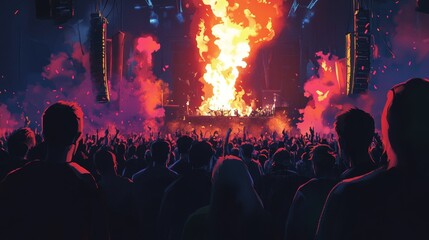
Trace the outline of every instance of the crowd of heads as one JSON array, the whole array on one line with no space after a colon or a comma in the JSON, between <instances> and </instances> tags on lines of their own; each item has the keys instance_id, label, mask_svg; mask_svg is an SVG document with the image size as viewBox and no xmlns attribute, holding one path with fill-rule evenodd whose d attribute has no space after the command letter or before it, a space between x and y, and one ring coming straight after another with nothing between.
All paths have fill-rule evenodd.
<instances>
[{"instance_id":1,"label":"crowd of heads","mask_svg":"<svg viewBox=\"0 0 429 240\"><path fill-rule=\"evenodd\" d=\"M425 150L429 145L429 112L424 109L429 102L429 81L415 78L396 86L389 91L382 119L382 139L375 133L374 118L367 112L354 108L340 114L336 117L335 126L336 137L322 136L314 128L299 135L292 135L285 131L281 137L275 133L257 138L246 138L246 132L230 137L230 130L223 134L206 137L179 132L168 134L166 138L156 137L145 138L140 135L117 132L113 135L106 130L104 136L86 134L83 124L83 113L77 103L60 101L48 107L42 115L42 135L27 127L20 128L0 138L0 190L9 193L8 203L13 203L14 193L23 189L10 190L10 185L19 178L25 178L28 171L37 171L36 166L54 171L50 164L70 164L80 180L90 177L96 186L101 208L97 214L108 214L108 222L99 229L105 229L112 239L131 238L166 239L259 239L264 236L268 239L282 239L296 230L292 221L299 221L299 201L304 201L301 195L320 194L308 201L317 206L330 202L329 192L342 184L341 180L348 182L378 171L388 171L393 168L399 168L417 176L429 176ZM167 216L180 215L179 229L169 236L161 231L166 231L161 216L164 212ZM185 198L201 199L198 204L190 200L184 202L187 213L165 209L182 208L174 205L175 198L180 199L180 191L188 194L187 185L195 192ZM310 236L323 238L324 228L316 230L317 224L313 223ZM326 214L320 207L313 209L314 219ZM7 230L3 237L10 237L14 234ZM59 179L48 179L61 182L61 175L52 175ZM124 227L124 217L130 221ZM149 222L150 229L141 226ZM170 203L168 192L174 197ZM72 180L70 175L64 187ZM149 208L156 209L146 215ZM48 204L43 211L50 211ZM175 186L179 192L173 195ZM207 183L204 190L202 182ZM16 221L10 224L21 224ZM283 204L276 204L281 200Z\"/></svg>"}]
</instances>

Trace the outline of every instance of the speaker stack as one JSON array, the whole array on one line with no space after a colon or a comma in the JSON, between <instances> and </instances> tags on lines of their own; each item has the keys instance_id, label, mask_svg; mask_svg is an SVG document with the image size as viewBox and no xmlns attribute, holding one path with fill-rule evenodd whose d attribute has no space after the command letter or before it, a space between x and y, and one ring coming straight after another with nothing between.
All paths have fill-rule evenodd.
<instances>
[{"instance_id":1,"label":"speaker stack","mask_svg":"<svg viewBox=\"0 0 429 240\"><path fill-rule=\"evenodd\" d=\"M346 37L346 42L347 50L346 48L347 66L347 95L363 93L367 90L370 77L371 49L371 36L370 21L371 15L369 10L363 9L359 9L355 11L354 18L354 33L349 33Z\"/></svg>"}]
</instances>

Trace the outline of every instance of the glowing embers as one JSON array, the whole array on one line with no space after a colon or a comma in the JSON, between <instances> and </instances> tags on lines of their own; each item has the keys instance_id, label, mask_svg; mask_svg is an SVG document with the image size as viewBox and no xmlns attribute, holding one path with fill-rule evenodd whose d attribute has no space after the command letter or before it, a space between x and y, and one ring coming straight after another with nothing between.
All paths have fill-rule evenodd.
<instances>
[{"instance_id":1,"label":"glowing embers","mask_svg":"<svg viewBox=\"0 0 429 240\"><path fill-rule=\"evenodd\" d=\"M202 81L205 84L203 89L205 96L202 97L203 102L199 108L200 115L209 115L214 112L218 111L227 112L231 115L236 116L248 116L252 112L252 108L246 104L242 97L246 94L244 90L237 91L236 86L237 80L240 75L240 70L246 68L248 59L251 53L255 53L257 49L263 43L272 40L275 35L275 31L280 27L277 21L281 14L280 7L283 1L279 0L270 1L262 0L243 1L241 0L229 3L227 0L203 0L204 4L210 7L202 16L199 23L199 30L195 37L197 44L201 59L205 64L205 71Z\"/></svg>"}]
</instances>

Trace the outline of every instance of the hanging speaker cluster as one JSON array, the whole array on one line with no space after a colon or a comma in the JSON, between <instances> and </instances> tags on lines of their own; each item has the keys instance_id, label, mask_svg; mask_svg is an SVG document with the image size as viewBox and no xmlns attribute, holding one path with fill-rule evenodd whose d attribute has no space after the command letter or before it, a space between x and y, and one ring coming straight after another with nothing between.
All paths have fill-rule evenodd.
<instances>
[{"instance_id":1,"label":"hanging speaker cluster","mask_svg":"<svg viewBox=\"0 0 429 240\"><path fill-rule=\"evenodd\" d=\"M89 37L90 45L90 68L93 87L96 97L96 101L100 103L106 103L110 101L109 89L107 75L106 48L107 19L103 17L100 13L92 13L91 16L91 21Z\"/></svg>"},{"instance_id":2,"label":"hanging speaker cluster","mask_svg":"<svg viewBox=\"0 0 429 240\"><path fill-rule=\"evenodd\" d=\"M359 9L355 12L354 19L354 32L347 35L346 38L346 47L347 69L347 95L363 93L367 91L370 78L371 50L371 40L370 23L371 15L369 10L365 9Z\"/></svg>"}]
</instances>

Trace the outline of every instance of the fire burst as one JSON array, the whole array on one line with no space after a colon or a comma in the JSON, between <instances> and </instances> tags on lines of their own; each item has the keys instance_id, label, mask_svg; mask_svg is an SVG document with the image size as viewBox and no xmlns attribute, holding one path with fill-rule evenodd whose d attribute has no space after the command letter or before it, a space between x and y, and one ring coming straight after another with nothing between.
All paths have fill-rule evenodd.
<instances>
[{"instance_id":1,"label":"fire burst","mask_svg":"<svg viewBox=\"0 0 429 240\"><path fill-rule=\"evenodd\" d=\"M246 93L242 90L237 92L236 85L237 80L240 74L240 70L247 67L246 59L259 47L265 42L272 40L280 25L281 8L282 0L239 0L229 2L226 0L203 0L204 4L210 7L211 13L206 14L199 22L199 30L195 38L201 59L206 64L203 79L205 95L199 110L202 115L209 115L211 111L228 111L230 115L238 115L242 116L251 114L252 108L246 104L242 97Z\"/></svg>"}]
</instances>

